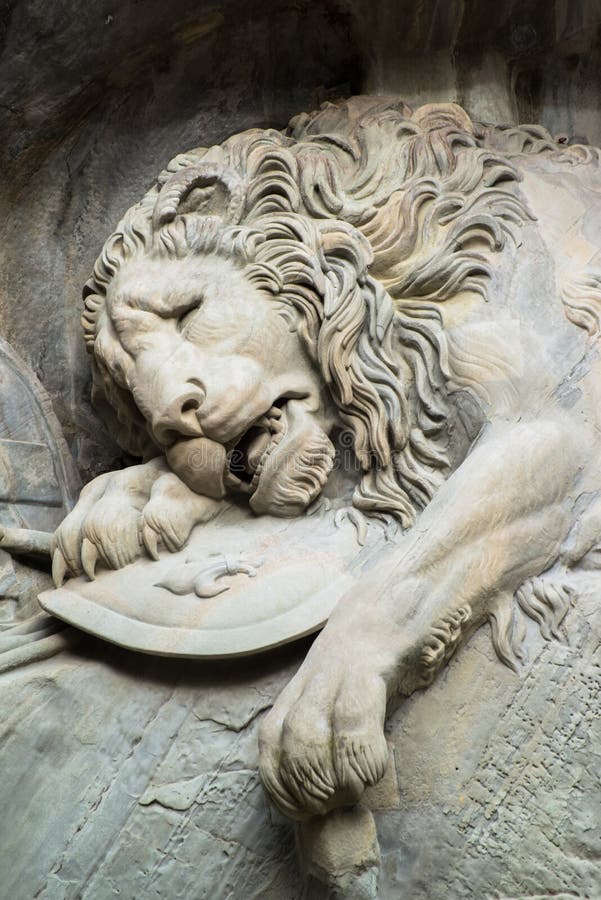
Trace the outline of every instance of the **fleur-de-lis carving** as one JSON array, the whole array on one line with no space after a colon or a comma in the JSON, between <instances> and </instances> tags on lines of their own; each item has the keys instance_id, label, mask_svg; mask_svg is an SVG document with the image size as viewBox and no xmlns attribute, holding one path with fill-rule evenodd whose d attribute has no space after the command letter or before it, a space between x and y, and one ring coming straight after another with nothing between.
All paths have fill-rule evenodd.
<instances>
[{"instance_id":1,"label":"fleur-de-lis carving","mask_svg":"<svg viewBox=\"0 0 601 900\"><path fill-rule=\"evenodd\" d=\"M231 585L218 581L225 576L232 576L238 574L244 574L250 577L255 577L258 569L263 563L262 559L258 558L250 560L243 555L235 557L230 555L220 554L215 554L199 561L189 557L184 564L178 565L168 572L164 579L155 585L181 596L194 592L199 598L210 598L228 590Z\"/></svg>"}]
</instances>

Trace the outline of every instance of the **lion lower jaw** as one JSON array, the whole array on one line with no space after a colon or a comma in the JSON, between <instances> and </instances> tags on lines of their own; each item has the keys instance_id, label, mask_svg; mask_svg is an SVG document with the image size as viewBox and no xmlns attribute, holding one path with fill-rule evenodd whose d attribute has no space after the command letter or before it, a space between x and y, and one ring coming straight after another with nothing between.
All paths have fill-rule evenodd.
<instances>
[{"instance_id":1,"label":"lion lower jaw","mask_svg":"<svg viewBox=\"0 0 601 900\"><path fill-rule=\"evenodd\" d=\"M272 443L264 455L253 480L253 492L248 501L254 513L290 517L302 514L323 490L334 463L335 449L328 436L311 414L306 411L300 403L289 401L285 406L286 429L278 442Z\"/></svg>"}]
</instances>

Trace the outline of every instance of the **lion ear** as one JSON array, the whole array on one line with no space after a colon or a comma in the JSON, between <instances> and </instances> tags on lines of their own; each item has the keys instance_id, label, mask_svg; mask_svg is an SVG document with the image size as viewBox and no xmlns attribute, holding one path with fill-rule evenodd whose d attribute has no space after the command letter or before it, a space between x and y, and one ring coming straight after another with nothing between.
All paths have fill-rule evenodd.
<instances>
[{"instance_id":1,"label":"lion ear","mask_svg":"<svg viewBox=\"0 0 601 900\"><path fill-rule=\"evenodd\" d=\"M153 222L156 229L174 219L176 215L194 212L204 215L217 215L228 224L238 224L242 215L245 201L244 190L240 177L231 169L217 163L203 162L175 171L164 183L157 198L153 213Z\"/></svg>"},{"instance_id":2,"label":"lion ear","mask_svg":"<svg viewBox=\"0 0 601 900\"><path fill-rule=\"evenodd\" d=\"M354 226L341 222L326 222L321 229L321 247L323 255L322 267L329 281L337 289L333 292L328 292L324 302L326 319L331 317L338 306L344 305L344 298L354 289L359 291L364 312L369 315L366 324L370 339L382 342L392 322L394 313L393 302L383 287L368 271L373 259L373 251L367 239Z\"/></svg>"}]
</instances>

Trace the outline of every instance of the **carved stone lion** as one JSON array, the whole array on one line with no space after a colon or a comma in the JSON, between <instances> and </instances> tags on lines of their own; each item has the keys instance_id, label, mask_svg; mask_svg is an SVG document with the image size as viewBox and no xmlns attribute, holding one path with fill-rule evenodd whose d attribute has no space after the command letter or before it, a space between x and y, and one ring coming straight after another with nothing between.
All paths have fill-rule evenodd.
<instances>
[{"instance_id":1,"label":"carved stone lion","mask_svg":"<svg viewBox=\"0 0 601 900\"><path fill-rule=\"evenodd\" d=\"M396 98L358 97L293 119L286 131L252 130L176 157L107 241L84 290L84 329L93 364L95 398L123 448L146 462L93 480L56 534L55 582L83 571L92 579L99 558L107 567L122 567L140 554L181 548L194 525L209 520L232 495L244 496L256 514L299 516L317 499L329 478L340 433L350 434L358 472L352 515L394 517L406 532L391 563L338 606L298 672L262 725L261 770L264 783L278 808L298 819L354 802L382 776L389 755L383 731L387 702L428 683L461 641L488 619L498 654L509 665L519 656L522 615L535 619L546 636L556 635L573 597L569 570L583 559L592 566L601 523L600 479L601 392L597 338L601 329L601 182L599 150L554 142L541 127L500 128L475 124L454 104L424 106L414 112Z\"/></svg>"}]
</instances>

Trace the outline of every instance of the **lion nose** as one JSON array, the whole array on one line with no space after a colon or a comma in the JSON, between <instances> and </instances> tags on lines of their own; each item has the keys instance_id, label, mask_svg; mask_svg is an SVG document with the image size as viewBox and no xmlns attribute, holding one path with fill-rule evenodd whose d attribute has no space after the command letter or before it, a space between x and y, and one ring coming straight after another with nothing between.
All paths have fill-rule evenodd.
<instances>
[{"instance_id":1,"label":"lion nose","mask_svg":"<svg viewBox=\"0 0 601 900\"><path fill-rule=\"evenodd\" d=\"M161 444L168 447L183 436L203 436L198 414L205 396L204 392L199 385L189 384L163 407L154 414L152 420L152 429L156 439Z\"/></svg>"}]
</instances>

